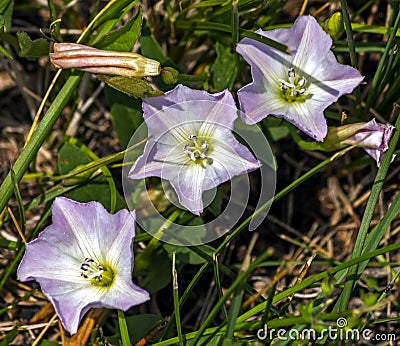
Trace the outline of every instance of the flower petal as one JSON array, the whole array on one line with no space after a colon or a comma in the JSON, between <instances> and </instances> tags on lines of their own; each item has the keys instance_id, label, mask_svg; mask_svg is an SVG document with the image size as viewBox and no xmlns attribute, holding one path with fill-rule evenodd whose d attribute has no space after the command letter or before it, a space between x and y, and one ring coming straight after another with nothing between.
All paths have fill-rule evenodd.
<instances>
[{"instance_id":1,"label":"flower petal","mask_svg":"<svg viewBox=\"0 0 400 346\"><path fill-rule=\"evenodd\" d=\"M362 129L358 131L352 136L346 139L346 143L351 144L355 144L364 148L369 155L374 158L379 168L384 153L388 148L390 138L394 129L394 127L390 125L378 124L375 119L373 119L365 124Z\"/></svg>"},{"instance_id":2,"label":"flower petal","mask_svg":"<svg viewBox=\"0 0 400 346\"><path fill-rule=\"evenodd\" d=\"M256 160L248 148L238 142L228 129L218 128L218 133L215 137L224 139L223 141L219 140L210 157L212 159L212 163L208 168L204 185L204 190L208 190L218 186L218 185L231 179L235 176L239 175L258 169L261 164L258 160Z\"/></svg>"},{"instance_id":3,"label":"flower petal","mask_svg":"<svg viewBox=\"0 0 400 346\"><path fill-rule=\"evenodd\" d=\"M290 66L292 57L281 52L273 49L260 42L248 38L244 38L237 44L236 51L243 56L247 63L249 63L251 67L251 72L253 79L253 83L256 83L260 87L266 87L275 85L279 85L278 79L287 73L287 70ZM267 33L260 30L256 32L259 33L263 36L270 37Z\"/></svg>"},{"instance_id":4,"label":"flower petal","mask_svg":"<svg viewBox=\"0 0 400 346\"><path fill-rule=\"evenodd\" d=\"M164 134L171 131L176 132L177 136L186 140L193 130L193 124L206 121L215 122L220 122L222 118L223 123L233 127L233 123L237 116L234 111L225 114L218 111L222 107L231 106L233 110L236 109L235 103L231 94L227 90L214 94L210 94L205 91L199 90L194 90L182 85L177 85L177 87L162 96L148 98L144 99L142 107L144 113L143 115L148 127L148 133L156 138L164 136ZM182 131L181 125L186 125L186 131Z\"/></svg>"},{"instance_id":5,"label":"flower petal","mask_svg":"<svg viewBox=\"0 0 400 346\"><path fill-rule=\"evenodd\" d=\"M286 119L300 129L305 133L317 141L323 141L327 133L327 124L325 118L323 114L323 109L319 102L315 102L311 103L304 102L302 103L296 103L294 106L294 110L290 109L284 116L285 120Z\"/></svg>"},{"instance_id":6,"label":"flower petal","mask_svg":"<svg viewBox=\"0 0 400 346\"><path fill-rule=\"evenodd\" d=\"M83 253L84 257L80 260L82 260L86 257L96 258L96 253L99 253L99 249L96 234L96 218L97 208L101 205L97 202L85 203L80 203L63 197L59 197L54 201L52 210L54 229L62 229L65 234L69 239L74 238L76 244L80 250L79 255Z\"/></svg>"},{"instance_id":7,"label":"flower petal","mask_svg":"<svg viewBox=\"0 0 400 346\"><path fill-rule=\"evenodd\" d=\"M198 215L203 211L203 207L202 194L204 190L203 184L206 173L206 169L200 165L192 162L182 166L181 166L178 172L175 172L175 175L169 179L172 186L176 192L181 205L192 212L193 214ZM163 176L164 180L167 177Z\"/></svg>"},{"instance_id":8,"label":"flower petal","mask_svg":"<svg viewBox=\"0 0 400 346\"><path fill-rule=\"evenodd\" d=\"M302 37L297 43L298 47L294 48L295 54L291 65L304 75L310 75L314 76L314 71L325 57L330 50L332 44L332 40L328 34L322 29L313 16L302 16L298 18L290 29L292 37ZM337 64L336 59L335 62Z\"/></svg>"},{"instance_id":9,"label":"flower petal","mask_svg":"<svg viewBox=\"0 0 400 346\"><path fill-rule=\"evenodd\" d=\"M283 102L281 98L277 97L275 92L274 87L269 88L264 86L265 85L260 86L259 79L254 78L254 82L247 85L238 90L238 95L241 111L242 109L241 116L243 122L250 125L255 124L267 116L272 115L279 117L283 117L287 112L288 107L286 103ZM254 72L252 76L256 75Z\"/></svg>"},{"instance_id":10,"label":"flower petal","mask_svg":"<svg viewBox=\"0 0 400 346\"><path fill-rule=\"evenodd\" d=\"M80 275L79 268L82 262L75 257L79 257L80 248L76 247L66 237L63 243L54 241L58 239L54 235L58 231L53 226L49 226L46 231L41 233L38 238L27 244L24 256L20 263L17 273L18 279L22 281L34 280L38 277L73 283L83 283L84 279ZM66 243L70 245L67 250L65 245Z\"/></svg>"},{"instance_id":11,"label":"flower petal","mask_svg":"<svg viewBox=\"0 0 400 346\"><path fill-rule=\"evenodd\" d=\"M362 82L363 76L355 69L349 66L337 63L336 59L333 53L329 51L325 58L321 60L317 67L314 71L311 80L310 86L308 90L311 95L313 101L320 101L324 108L336 101L341 96L352 92L356 86Z\"/></svg>"},{"instance_id":12,"label":"flower petal","mask_svg":"<svg viewBox=\"0 0 400 346\"><path fill-rule=\"evenodd\" d=\"M112 309L119 309L125 311L132 307L144 303L150 299L149 293L145 290L134 284L129 280L118 276L113 284L113 289L105 292L102 299L105 303L95 307L104 307Z\"/></svg>"},{"instance_id":13,"label":"flower petal","mask_svg":"<svg viewBox=\"0 0 400 346\"><path fill-rule=\"evenodd\" d=\"M95 303L102 300L104 292L89 286L83 287L77 283L68 283L67 285L63 282L59 282L50 278L46 279L41 278L40 283L42 291L53 305L58 316L64 327L70 334L74 334L77 332L80 321L90 308L97 307L102 307Z\"/></svg>"}]
</instances>

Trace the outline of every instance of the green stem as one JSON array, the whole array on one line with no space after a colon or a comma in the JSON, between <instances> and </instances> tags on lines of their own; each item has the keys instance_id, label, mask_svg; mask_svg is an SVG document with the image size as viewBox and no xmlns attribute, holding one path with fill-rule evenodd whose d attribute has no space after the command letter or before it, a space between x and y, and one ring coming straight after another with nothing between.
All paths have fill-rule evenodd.
<instances>
[{"instance_id":1,"label":"green stem","mask_svg":"<svg viewBox=\"0 0 400 346\"><path fill-rule=\"evenodd\" d=\"M26 145L12 168L15 174L15 181L18 183L22 178L31 163L35 157L42 144L51 132L59 116L66 105L81 80L82 74L81 72L76 72L70 76L54 100L33 134L31 140ZM6 207L8 201L11 197L13 192L13 183L10 171L0 187L0 212Z\"/></svg>"},{"instance_id":2,"label":"green stem","mask_svg":"<svg viewBox=\"0 0 400 346\"><path fill-rule=\"evenodd\" d=\"M208 79L208 74L205 72L202 73L198 75L180 74L178 75L177 80L179 83L190 82L203 82Z\"/></svg>"},{"instance_id":3,"label":"green stem","mask_svg":"<svg viewBox=\"0 0 400 346\"><path fill-rule=\"evenodd\" d=\"M250 223L252 219L262 212L263 210L267 208L274 202L275 202L284 196L296 187L308 179L313 175L329 164L342 156L350 150L349 148L345 148L317 165L283 189L272 198L260 207L251 215L240 224L235 230L230 233L218 247L216 250L216 254L219 254L227 245L231 241Z\"/></svg>"},{"instance_id":4,"label":"green stem","mask_svg":"<svg viewBox=\"0 0 400 346\"><path fill-rule=\"evenodd\" d=\"M129 339L129 334L125 317L123 311L119 310L118 311L118 321L120 332L122 344L124 346L131 346L130 337Z\"/></svg>"},{"instance_id":5,"label":"green stem","mask_svg":"<svg viewBox=\"0 0 400 346\"><path fill-rule=\"evenodd\" d=\"M173 293L174 311L176 327L178 335L179 341L179 345L182 346L184 345L183 339L181 322L180 315L179 293L178 288L178 281L176 267L175 265L176 261L176 254L177 253L173 252L172 267L172 273L173 289Z\"/></svg>"},{"instance_id":6,"label":"green stem","mask_svg":"<svg viewBox=\"0 0 400 346\"><path fill-rule=\"evenodd\" d=\"M400 249L400 243L396 243L381 248L363 255L358 258L350 260L304 280L304 281L274 295L271 303L275 303L305 289L318 282L328 277L353 265L378 256L388 252L394 251ZM244 322L266 309L269 304L268 300L259 304L253 308L239 316L236 321L235 330L245 330L258 329L260 325L258 320L255 322ZM277 328L287 326L292 326L296 324L304 324L309 323L309 319L298 320L305 317L293 317L291 318L277 319L268 321L268 328ZM210 328L201 331L201 335L209 335L218 332L223 333L227 327L222 325ZM344 311L339 315L335 313L330 313L326 314L324 320L331 320L340 317L344 317L349 315L350 311ZM156 343L153 346L164 346L174 344L178 342L178 338L177 337ZM194 331L183 336L186 341L196 338L200 331ZM236 280L225 294L223 298L229 297L236 286ZM219 308L216 306L211 313ZM238 281L244 279L239 276ZM221 299L218 304L222 306ZM257 268L258 262L255 266ZM249 324L253 325L251 328Z\"/></svg>"},{"instance_id":7,"label":"green stem","mask_svg":"<svg viewBox=\"0 0 400 346\"><path fill-rule=\"evenodd\" d=\"M317 282L318 282L338 272L362 262L372 258L376 257L385 253L397 250L400 248L400 243L394 243L396 244L389 245L355 258L349 260L337 266L330 268L323 272L317 274L311 277L306 279L302 282L295 285L285 290L274 295L272 303L276 303L296 293L301 291ZM265 309L269 301L265 301L241 315L237 318L237 323L240 323L252 317L256 314L259 313ZM347 309L343 310L347 312Z\"/></svg>"}]
</instances>

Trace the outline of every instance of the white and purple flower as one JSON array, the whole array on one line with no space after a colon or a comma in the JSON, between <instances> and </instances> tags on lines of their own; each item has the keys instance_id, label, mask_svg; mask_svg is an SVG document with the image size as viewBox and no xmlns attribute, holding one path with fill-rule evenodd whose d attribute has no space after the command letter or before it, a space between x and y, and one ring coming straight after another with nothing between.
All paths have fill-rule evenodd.
<instances>
[{"instance_id":1,"label":"white and purple flower","mask_svg":"<svg viewBox=\"0 0 400 346\"><path fill-rule=\"evenodd\" d=\"M247 38L242 39L237 46L237 50L251 66L253 82L245 86L238 91L238 96L243 116L243 121L248 124L255 124L270 115L286 119L317 141L322 141L327 133L327 125L323 112L329 105L338 100L341 95L349 93L364 79L357 70L351 67L338 63L334 55L330 50L332 43L330 36L326 34L315 19L310 16L302 16L297 19L291 28L266 31L258 30L257 33L286 45L290 48L290 54L286 54L257 41Z\"/></svg>"},{"instance_id":2,"label":"white and purple flower","mask_svg":"<svg viewBox=\"0 0 400 346\"><path fill-rule=\"evenodd\" d=\"M389 141L391 137L394 127L390 125L380 124L373 119L366 123L358 123L346 125L338 128L338 132L343 133L347 131L352 131L353 133L341 142L347 145L355 145L364 149L376 162L378 167L380 166L381 160L384 153L388 148Z\"/></svg>"},{"instance_id":3,"label":"white and purple flower","mask_svg":"<svg viewBox=\"0 0 400 346\"><path fill-rule=\"evenodd\" d=\"M109 214L105 208L98 202L81 203L62 197L57 197L52 207L53 223L44 230L37 238L26 245L26 251L17 271L18 279L22 281L35 280L39 283L43 292L53 305L65 329L72 334L76 333L80 322L85 313L91 308L97 308L101 307L126 310L135 305L141 304L149 299L149 293L132 283L133 256L132 241L135 234L135 214L124 209L114 214Z\"/></svg>"},{"instance_id":4,"label":"white and purple flower","mask_svg":"<svg viewBox=\"0 0 400 346\"><path fill-rule=\"evenodd\" d=\"M195 90L179 85L163 96L145 99L143 103L144 119L148 128L148 136L151 137L146 144L143 155L138 158L128 174L130 179L140 179L152 176L159 177L169 181L175 191L182 206L198 216L203 210L202 192L213 188L235 176L257 169L261 165L248 148L238 142L232 132L234 122L237 118L238 114L233 97L227 90L216 94L210 94L204 91Z\"/></svg>"}]
</instances>

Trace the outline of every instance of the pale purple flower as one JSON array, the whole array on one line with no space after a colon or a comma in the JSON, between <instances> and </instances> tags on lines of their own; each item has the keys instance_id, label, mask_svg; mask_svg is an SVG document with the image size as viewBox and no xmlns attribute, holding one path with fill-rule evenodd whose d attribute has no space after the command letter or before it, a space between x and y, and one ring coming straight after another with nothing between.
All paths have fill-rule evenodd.
<instances>
[{"instance_id":1,"label":"pale purple flower","mask_svg":"<svg viewBox=\"0 0 400 346\"><path fill-rule=\"evenodd\" d=\"M379 168L383 154L388 148L389 140L392 134L394 127L390 125L380 124L375 121L375 119L373 119L367 123L361 124L351 124L346 126L355 126L360 125L360 127L354 134L343 141L343 142L347 144L356 145L364 148L367 153L377 162L377 165Z\"/></svg>"},{"instance_id":2,"label":"pale purple flower","mask_svg":"<svg viewBox=\"0 0 400 346\"><path fill-rule=\"evenodd\" d=\"M255 159L248 148L238 142L231 131L238 112L232 95L226 90L216 94L210 94L204 91L191 89L179 84L176 88L159 97L145 99L143 103L144 119L148 128L148 133L151 137L146 144L143 155L138 158L128 174L128 178L137 179L153 176L160 177L169 181L175 191L182 206L198 216L203 210L202 192L213 188L235 176L257 169L260 165L259 161Z\"/></svg>"},{"instance_id":3,"label":"pale purple flower","mask_svg":"<svg viewBox=\"0 0 400 346\"><path fill-rule=\"evenodd\" d=\"M262 43L248 38L242 39L237 46L237 50L251 66L253 82L245 86L238 91L238 95L244 123L251 124L259 122L268 115L273 115L287 120L317 141L322 141L327 133L327 125L323 112L329 105L338 100L341 95L349 93L364 79L357 70L349 66L339 64L331 50L332 41L312 16L302 16L297 19L290 29L285 28L268 31L257 30L257 33L286 45L290 48L290 54L286 54Z\"/></svg>"},{"instance_id":4,"label":"pale purple flower","mask_svg":"<svg viewBox=\"0 0 400 346\"><path fill-rule=\"evenodd\" d=\"M133 258L132 241L135 234L135 213L123 210L111 215L99 202L80 203L63 197L57 197L52 207L53 223L44 230L37 238L26 245L26 251L17 271L18 279L22 281L35 280L39 282L43 292L53 305L65 329L72 334L76 333L81 319L90 308L112 308L126 310L135 305L141 304L149 299L148 293L134 284L132 280Z\"/></svg>"}]
</instances>

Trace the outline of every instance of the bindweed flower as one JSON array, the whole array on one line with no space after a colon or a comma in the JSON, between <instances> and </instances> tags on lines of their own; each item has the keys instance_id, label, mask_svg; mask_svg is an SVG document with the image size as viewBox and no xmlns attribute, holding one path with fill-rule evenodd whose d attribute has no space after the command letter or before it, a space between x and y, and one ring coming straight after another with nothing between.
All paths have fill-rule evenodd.
<instances>
[{"instance_id":1,"label":"bindweed flower","mask_svg":"<svg viewBox=\"0 0 400 346\"><path fill-rule=\"evenodd\" d=\"M237 116L237 111L233 97L227 90L216 94L210 94L204 91L194 90L180 85L163 96L143 100L144 119L148 128L148 133L151 137L146 144L143 155L138 158L127 176L132 179L141 179L146 177L155 176L168 180L177 194L180 204L196 215L200 214L203 210L202 192L213 188L237 175L257 169L261 165L246 147L238 142L232 133L233 124Z\"/></svg>"},{"instance_id":2,"label":"bindweed flower","mask_svg":"<svg viewBox=\"0 0 400 346\"><path fill-rule=\"evenodd\" d=\"M79 203L63 197L57 197L52 207L53 223L42 232L39 237L26 245L26 251L17 271L18 279L22 281L33 280L39 282L43 292L53 305L65 329L72 334L76 333L81 319L90 308L112 308L124 310L147 301L149 297L147 292L132 283L133 256L132 243L135 232L134 212L122 210L115 214L109 214L99 202Z\"/></svg>"},{"instance_id":3,"label":"bindweed flower","mask_svg":"<svg viewBox=\"0 0 400 346\"><path fill-rule=\"evenodd\" d=\"M142 77L159 75L161 71L160 62L145 57L136 53L130 52L123 52L103 50L97 49L89 46L73 43L55 43L53 47L54 53L50 53L50 61L56 67L62 69L76 69L97 74L101 74L116 75L128 77Z\"/></svg>"},{"instance_id":4,"label":"bindweed flower","mask_svg":"<svg viewBox=\"0 0 400 346\"><path fill-rule=\"evenodd\" d=\"M267 116L272 115L285 119L290 122L317 141L322 141L327 133L327 124L323 114L324 109L334 102L342 95L350 92L364 79L357 70L349 66L339 64L330 49L332 41L329 35L325 33L314 18L310 16L303 16L298 18L290 29L279 29L268 31L257 30L257 33L286 45L290 48L290 55L286 54L257 41L247 38L242 39L237 46L237 50L251 66L253 82L241 88L238 92L239 102L244 115L243 121L248 124L257 123Z\"/></svg>"},{"instance_id":5,"label":"bindweed flower","mask_svg":"<svg viewBox=\"0 0 400 346\"><path fill-rule=\"evenodd\" d=\"M388 143L393 131L394 127L390 125L379 124L373 119L366 123L357 123L349 124L337 127L330 127L324 142L321 145L323 150L329 151L334 150L341 149L349 145L353 145L364 148L369 155L374 158L377 163L378 168L379 167L383 154L388 148Z\"/></svg>"}]
</instances>

